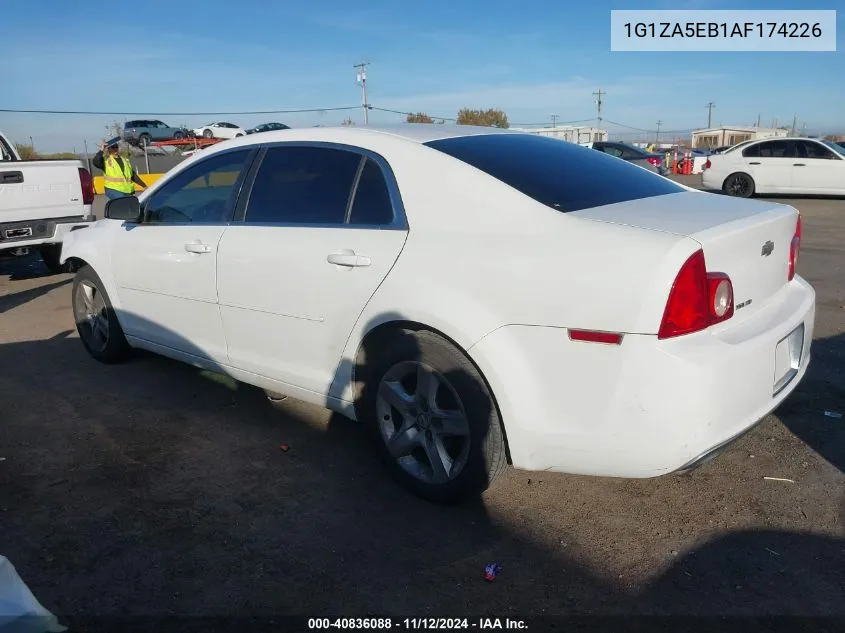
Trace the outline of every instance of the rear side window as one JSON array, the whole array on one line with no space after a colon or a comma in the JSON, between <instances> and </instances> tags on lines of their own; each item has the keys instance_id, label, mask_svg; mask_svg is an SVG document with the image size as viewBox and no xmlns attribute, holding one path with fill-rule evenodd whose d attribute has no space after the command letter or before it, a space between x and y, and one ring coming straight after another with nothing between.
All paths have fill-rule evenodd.
<instances>
[{"instance_id":1,"label":"rear side window","mask_svg":"<svg viewBox=\"0 0 845 633\"><path fill-rule=\"evenodd\" d=\"M368 225L381 225L390 224L393 220L393 210L387 185L381 169L373 160L368 158L361 173L354 197L349 220L349 224Z\"/></svg>"},{"instance_id":2,"label":"rear side window","mask_svg":"<svg viewBox=\"0 0 845 633\"><path fill-rule=\"evenodd\" d=\"M526 134L511 134L505 133L451 138L432 141L425 144L475 167L545 205L562 212L569 212L650 197L685 192L682 187L669 180L635 165L594 150L561 140Z\"/></svg>"},{"instance_id":3,"label":"rear side window","mask_svg":"<svg viewBox=\"0 0 845 633\"><path fill-rule=\"evenodd\" d=\"M328 148L300 147L274 147L268 149L257 174L251 191L245 219L245 223L336 224L344 224L351 190L361 159L360 155L347 151Z\"/></svg>"}]
</instances>

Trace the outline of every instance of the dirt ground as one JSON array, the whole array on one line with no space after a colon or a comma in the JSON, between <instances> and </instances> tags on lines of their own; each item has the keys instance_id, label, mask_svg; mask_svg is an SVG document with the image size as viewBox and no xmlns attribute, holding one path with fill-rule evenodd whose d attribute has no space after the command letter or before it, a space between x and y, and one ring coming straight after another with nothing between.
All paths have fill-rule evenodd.
<instances>
[{"instance_id":1,"label":"dirt ground","mask_svg":"<svg viewBox=\"0 0 845 633\"><path fill-rule=\"evenodd\" d=\"M798 271L816 287L818 301L813 361L805 381L778 411L718 458L690 474L629 481L508 470L480 502L457 508L436 507L405 494L386 477L372 449L354 423L316 407L288 400L281 411L272 410L260 392L149 354L112 368L93 361L79 343L70 309L70 275L51 276L33 259L0 262L0 553L8 557L41 603L59 616L272 614L452 616L470 614L499 617L550 614L845 615L845 419L826 417L824 411L845 412L845 199L780 199L803 211L806 231ZM484 566L495 561L504 567L494 583L483 581ZM769 475L794 482L764 480Z\"/></svg>"}]
</instances>

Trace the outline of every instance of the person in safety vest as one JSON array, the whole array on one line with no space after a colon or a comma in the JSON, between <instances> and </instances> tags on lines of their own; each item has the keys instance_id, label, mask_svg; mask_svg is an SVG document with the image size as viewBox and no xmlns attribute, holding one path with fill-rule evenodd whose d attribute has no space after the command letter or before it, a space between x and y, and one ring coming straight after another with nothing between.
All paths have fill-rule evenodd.
<instances>
[{"instance_id":1,"label":"person in safety vest","mask_svg":"<svg viewBox=\"0 0 845 633\"><path fill-rule=\"evenodd\" d=\"M101 149L92 160L94 166L103 171L104 175L104 193L110 199L135 195L135 183L143 189L147 187L129 161L119 155L119 138L114 138L101 145Z\"/></svg>"}]
</instances>

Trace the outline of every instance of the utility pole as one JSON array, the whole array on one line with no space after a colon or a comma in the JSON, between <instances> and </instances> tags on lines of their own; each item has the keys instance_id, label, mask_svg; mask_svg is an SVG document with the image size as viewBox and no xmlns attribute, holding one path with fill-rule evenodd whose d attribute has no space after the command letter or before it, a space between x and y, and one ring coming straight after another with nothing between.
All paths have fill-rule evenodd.
<instances>
[{"instance_id":1,"label":"utility pole","mask_svg":"<svg viewBox=\"0 0 845 633\"><path fill-rule=\"evenodd\" d=\"M357 80L362 86L362 104L364 112L364 120L365 124L368 124L368 109L366 85L366 72L365 68L370 62L363 62L353 65L358 71L357 76Z\"/></svg>"},{"instance_id":2,"label":"utility pole","mask_svg":"<svg viewBox=\"0 0 845 633\"><path fill-rule=\"evenodd\" d=\"M794 114L792 126L791 131L791 136L795 136L796 132L797 122L797 114Z\"/></svg>"},{"instance_id":3,"label":"utility pole","mask_svg":"<svg viewBox=\"0 0 845 633\"><path fill-rule=\"evenodd\" d=\"M552 123L552 127L555 128L556 126L556 120L558 119L559 115L555 114L551 114Z\"/></svg>"},{"instance_id":4,"label":"utility pole","mask_svg":"<svg viewBox=\"0 0 845 633\"><path fill-rule=\"evenodd\" d=\"M761 117L760 113L758 113L757 121L756 123L756 127L758 128L760 127L760 123Z\"/></svg>"},{"instance_id":5,"label":"utility pole","mask_svg":"<svg viewBox=\"0 0 845 633\"><path fill-rule=\"evenodd\" d=\"M655 123L657 123L656 139L656 143L659 142L659 137L661 124L664 123L660 120L659 120Z\"/></svg>"},{"instance_id":6,"label":"utility pole","mask_svg":"<svg viewBox=\"0 0 845 633\"><path fill-rule=\"evenodd\" d=\"M715 105L713 102L709 102L705 107L708 111L708 122L707 126L709 130L712 124L712 110Z\"/></svg>"},{"instance_id":7,"label":"utility pole","mask_svg":"<svg viewBox=\"0 0 845 633\"><path fill-rule=\"evenodd\" d=\"M596 96L597 114L597 127L601 133L602 115L601 117L602 109L602 96L607 94L600 89L592 95Z\"/></svg>"}]
</instances>

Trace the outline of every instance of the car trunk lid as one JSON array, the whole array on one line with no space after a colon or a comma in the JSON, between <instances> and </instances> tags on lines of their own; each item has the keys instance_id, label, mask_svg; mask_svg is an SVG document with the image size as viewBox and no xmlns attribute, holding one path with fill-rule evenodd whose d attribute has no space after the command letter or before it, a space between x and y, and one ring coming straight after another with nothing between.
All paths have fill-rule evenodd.
<instances>
[{"instance_id":1,"label":"car trunk lid","mask_svg":"<svg viewBox=\"0 0 845 633\"><path fill-rule=\"evenodd\" d=\"M685 192L642 199L575 212L571 215L598 221L675 234L691 238L701 244L705 257L708 271L726 273L733 283L735 306L748 316L761 307L788 282L790 245L795 232L798 216L797 210L790 206L762 201L738 199L698 192Z\"/></svg>"}]
</instances>

